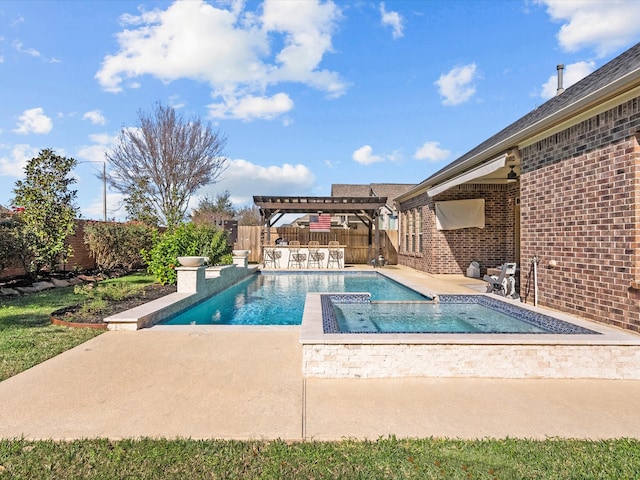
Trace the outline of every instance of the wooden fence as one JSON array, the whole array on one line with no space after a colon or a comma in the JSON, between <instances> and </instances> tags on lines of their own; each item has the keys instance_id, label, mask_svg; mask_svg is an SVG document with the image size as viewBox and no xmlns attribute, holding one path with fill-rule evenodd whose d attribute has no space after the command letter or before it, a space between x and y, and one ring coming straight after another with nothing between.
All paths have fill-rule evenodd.
<instances>
[{"instance_id":1,"label":"wooden fence","mask_svg":"<svg viewBox=\"0 0 640 480\"><path fill-rule=\"evenodd\" d=\"M311 240L317 241L322 245L326 245L330 241L337 241L342 245L346 245L345 252L345 264L367 264L372 258L377 257L381 252L389 264L397 264L398 256L396 242L391 238L397 235L396 231L387 232L383 230L379 231L380 245L380 251L375 252L375 232L373 233L372 246L369 247L368 232L349 229L333 229L329 232L311 232L308 228L286 227L271 227L271 239L272 243L278 238L288 241L296 240L300 241L301 245L306 245ZM261 226L238 226L238 238L234 248L242 250L251 250L248 262L257 263L261 261L262 241L261 237L263 230Z\"/></svg>"}]
</instances>

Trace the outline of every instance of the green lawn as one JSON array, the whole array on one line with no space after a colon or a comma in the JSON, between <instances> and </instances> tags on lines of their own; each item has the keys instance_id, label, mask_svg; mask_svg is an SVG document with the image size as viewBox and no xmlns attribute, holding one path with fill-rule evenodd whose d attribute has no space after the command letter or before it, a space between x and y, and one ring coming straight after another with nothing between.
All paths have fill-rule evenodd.
<instances>
[{"instance_id":1,"label":"green lawn","mask_svg":"<svg viewBox=\"0 0 640 480\"><path fill-rule=\"evenodd\" d=\"M640 479L640 441L628 439L605 441L551 440L541 441L508 439L471 441L428 439L403 440L387 438L376 441L345 440L340 442L226 441L219 440L201 441L184 439L172 440L152 439L122 440L89 439L66 442L28 441L21 439L0 440L0 479L191 479L491 479ZM80 302L83 297L73 293L73 288L61 288L2 302L0 306L0 381L98 335L101 331L50 326L49 316L53 310ZM137 275L109 281L145 284L152 282L152 277Z\"/></svg>"},{"instance_id":2,"label":"green lawn","mask_svg":"<svg viewBox=\"0 0 640 480\"><path fill-rule=\"evenodd\" d=\"M50 324L50 313L57 309L79 303L82 297L73 293L73 286L46 291L10 300L4 299L0 300L0 381L4 380L75 346L101 333L101 331L93 329L79 329L55 326Z\"/></svg>"},{"instance_id":3,"label":"green lawn","mask_svg":"<svg viewBox=\"0 0 640 480\"><path fill-rule=\"evenodd\" d=\"M472 441L426 439L422 440L402 440L388 438L375 441L301 442L161 440L155 439L125 440L83 440L61 443L50 441L29 442L21 440L0 441L0 478L53 479L197 479L388 479L537 479L637 479L640 475L640 445L638 441L624 440L596 442L561 440L533 441L508 439Z\"/></svg>"},{"instance_id":4,"label":"green lawn","mask_svg":"<svg viewBox=\"0 0 640 480\"><path fill-rule=\"evenodd\" d=\"M60 308L80 303L86 298L81 295L75 294L73 286L49 290L12 299L0 298L0 381L10 377L102 333L101 331L93 329L82 329L54 326L50 324L50 313ZM128 276L107 280L101 283L108 284L117 284L146 285L154 282L153 277L145 274L134 274Z\"/></svg>"}]
</instances>

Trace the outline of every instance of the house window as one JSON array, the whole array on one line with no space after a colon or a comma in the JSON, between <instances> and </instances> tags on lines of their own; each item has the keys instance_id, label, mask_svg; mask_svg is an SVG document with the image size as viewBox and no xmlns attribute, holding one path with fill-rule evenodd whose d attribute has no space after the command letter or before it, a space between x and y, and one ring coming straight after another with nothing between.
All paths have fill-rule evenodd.
<instances>
[{"instance_id":1,"label":"house window","mask_svg":"<svg viewBox=\"0 0 640 480\"><path fill-rule=\"evenodd\" d=\"M403 233L404 231L404 248L405 252L409 252L410 250L409 239L409 212L404 212Z\"/></svg>"},{"instance_id":2,"label":"house window","mask_svg":"<svg viewBox=\"0 0 640 480\"><path fill-rule=\"evenodd\" d=\"M418 227L418 212L415 208L412 209L410 214L411 220L411 229L410 227L411 235L411 251L415 254L418 250L418 237L417 233Z\"/></svg>"}]
</instances>

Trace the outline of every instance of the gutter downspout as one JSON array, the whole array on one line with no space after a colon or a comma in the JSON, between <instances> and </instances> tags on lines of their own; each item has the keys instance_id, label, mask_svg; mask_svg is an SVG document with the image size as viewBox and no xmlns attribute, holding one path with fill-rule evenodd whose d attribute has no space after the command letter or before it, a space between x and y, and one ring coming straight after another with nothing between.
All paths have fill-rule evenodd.
<instances>
[{"instance_id":1,"label":"gutter downspout","mask_svg":"<svg viewBox=\"0 0 640 480\"><path fill-rule=\"evenodd\" d=\"M634 190L634 203L635 207L634 222L635 226L632 238L632 247L631 262L632 278L630 284L630 289L640 290L640 132L636 132L635 138L634 153L636 158L634 163L635 179L636 188Z\"/></svg>"}]
</instances>

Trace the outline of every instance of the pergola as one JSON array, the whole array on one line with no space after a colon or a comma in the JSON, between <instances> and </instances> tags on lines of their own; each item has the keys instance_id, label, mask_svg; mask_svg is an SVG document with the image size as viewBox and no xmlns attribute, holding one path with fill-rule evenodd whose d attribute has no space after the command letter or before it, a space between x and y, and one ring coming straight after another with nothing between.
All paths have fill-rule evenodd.
<instances>
[{"instance_id":1,"label":"pergola","mask_svg":"<svg viewBox=\"0 0 640 480\"><path fill-rule=\"evenodd\" d=\"M288 196L253 196L254 204L259 207L263 228L266 228L266 240L270 243L271 227L286 214L303 214L312 213L338 215L343 214L350 214L356 216L368 229L368 241L370 251L373 243L373 228L376 232L375 239L376 253L380 248L379 230L375 221L379 214L380 208L386 205L387 197L310 197Z\"/></svg>"}]
</instances>

